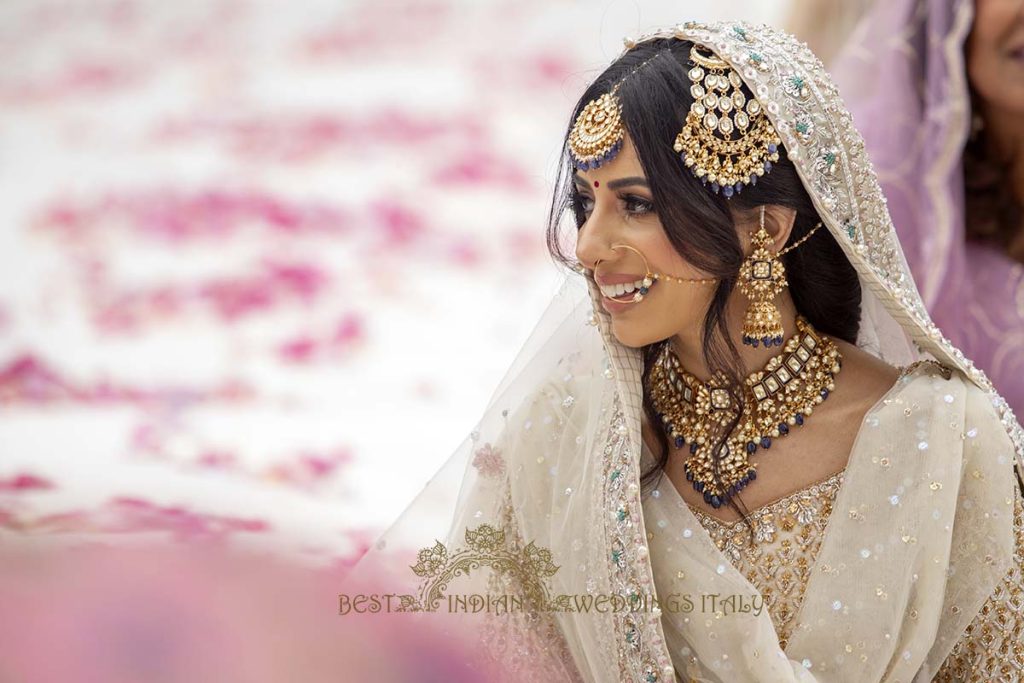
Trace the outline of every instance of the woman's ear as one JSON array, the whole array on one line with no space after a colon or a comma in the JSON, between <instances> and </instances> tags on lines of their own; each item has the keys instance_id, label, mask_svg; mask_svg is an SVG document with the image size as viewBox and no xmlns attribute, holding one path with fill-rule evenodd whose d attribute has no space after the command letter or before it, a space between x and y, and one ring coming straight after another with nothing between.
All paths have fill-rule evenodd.
<instances>
[{"instance_id":1,"label":"woman's ear","mask_svg":"<svg viewBox=\"0 0 1024 683\"><path fill-rule=\"evenodd\" d=\"M765 228L772 237L772 243L768 248L775 254L784 247L790 236L795 222L796 210L791 208L780 205L768 204L765 208ZM749 255L752 251L753 236L759 230L760 222L761 206L748 211L738 223L741 227L741 237L744 254Z\"/></svg>"},{"instance_id":2,"label":"woman's ear","mask_svg":"<svg viewBox=\"0 0 1024 683\"><path fill-rule=\"evenodd\" d=\"M774 240L769 248L774 253L780 251L788 241L794 225L796 216L796 210L786 206L772 204L765 207L765 227ZM757 211L758 227L760 218L760 207Z\"/></svg>"}]
</instances>

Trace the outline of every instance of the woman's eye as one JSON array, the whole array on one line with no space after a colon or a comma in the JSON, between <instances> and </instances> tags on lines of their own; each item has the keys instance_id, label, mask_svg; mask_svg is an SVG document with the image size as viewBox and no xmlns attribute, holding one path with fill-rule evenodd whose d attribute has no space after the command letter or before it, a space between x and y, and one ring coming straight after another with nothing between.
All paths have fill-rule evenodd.
<instances>
[{"instance_id":1,"label":"woman's eye","mask_svg":"<svg viewBox=\"0 0 1024 683\"><path fill-rule=\"evenodd\" d=\"M653 203L648 200L632 195L628 195L625 199L628 212L633 215L645 215L654 211Z\"/></svg>"},{"instance_id":2,"label":"woman's eye","mask_svg":"<svg viewBox=\"0 0 1024 683\"><path fill-rule=\"evenodd\" d=\"M578 195L576 199L576 203L580 210L584 212L589 214L593 207L593 199L583 195Z\"/></svg>"},{"instance_id":3,"label":"woman's eye","mask_svg":"<svg viewBox=\"0 0 1024 683\"><path fill-rule=\"evenodd\" d=\"M635 195L627 195L620 198L624 205L627 216L643 216L655 212L654 206L651 201ZM588 196L581 194L576 194L573 199L574 206L578 215L582 218L589 216L593 209L594 199Z\"/></svg>"}]
</instances>

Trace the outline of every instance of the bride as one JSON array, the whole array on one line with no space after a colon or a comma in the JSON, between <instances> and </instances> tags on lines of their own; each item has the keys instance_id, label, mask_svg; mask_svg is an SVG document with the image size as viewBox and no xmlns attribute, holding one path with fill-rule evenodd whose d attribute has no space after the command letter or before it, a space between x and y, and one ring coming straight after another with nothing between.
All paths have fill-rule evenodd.
<instances>
[{"instance_id":1,"label":"bride","mask_svg":"<svg viewBox=\"0 0 1024 683\"><path fill-rule=\"evenodd\" d=\"M636 40L587 88L573 114L547 234L552 255L573 269L466 441L349 575L375 582L398 606L391 618L416 617L461 637L469 633L503 680L652 681L1014 681L1024 674L1024 462L1021 426L987 379L931 322L914 285L861 138L821 62L793 37L764 25L689 22ZM567 245L562 218L568 211L576 228Z\"/></svg>"}]
</instances>

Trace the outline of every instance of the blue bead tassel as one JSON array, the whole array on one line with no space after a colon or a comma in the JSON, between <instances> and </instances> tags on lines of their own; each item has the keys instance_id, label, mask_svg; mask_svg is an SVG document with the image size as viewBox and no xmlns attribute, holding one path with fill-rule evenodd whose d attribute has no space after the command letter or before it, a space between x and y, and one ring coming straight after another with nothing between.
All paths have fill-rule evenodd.
<instances>
[{"instance_id":1,"label":"blue bead tassel","mask_svg":"<svg viewBox=\"0 0 1024 683\"><path fill-rule=\"evenodd\" d=\"M580 160L572 157L578 169L583 170L589 170L598 168L616 157L618 153L622 148L624 140L620 139L613 144L607 151L598 157L590 160Z\"/></svg>"}]
</instances>

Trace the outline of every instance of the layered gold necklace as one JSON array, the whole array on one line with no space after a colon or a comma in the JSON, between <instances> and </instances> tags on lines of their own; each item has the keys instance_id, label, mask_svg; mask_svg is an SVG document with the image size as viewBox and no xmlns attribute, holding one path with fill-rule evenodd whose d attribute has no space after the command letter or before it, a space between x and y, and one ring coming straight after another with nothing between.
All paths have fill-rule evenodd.
<instances>
[{"instance_id":1,"label":"layered gold necklace","mask_svg":"<svg viewBox=\"0 0 1024 683\"><path fill-rule=\"evenodd\" d=\"M785 344L781 352L770 359L764 368L749 375L744 382L741 401L736 401L726 386L725 377L703 382L683 369L678 357L668 344L651 371L652 400L672 444L681 449L689 444L689 456L684 466L687 479L712 507L719 508L756 478L756 465L747 459L760 448L769 449L773 439L789 434L792 427L801 426L817 404L826 399L834 388L834 378L841 368L841 354L832 340L817 333L804 317L796 316L796 331ZM726 428L738 415L738 424L713 454L714 444L719 443ZM716 467L721 481L720 485L713 480Z\"/></svg>"}]
</instances>

